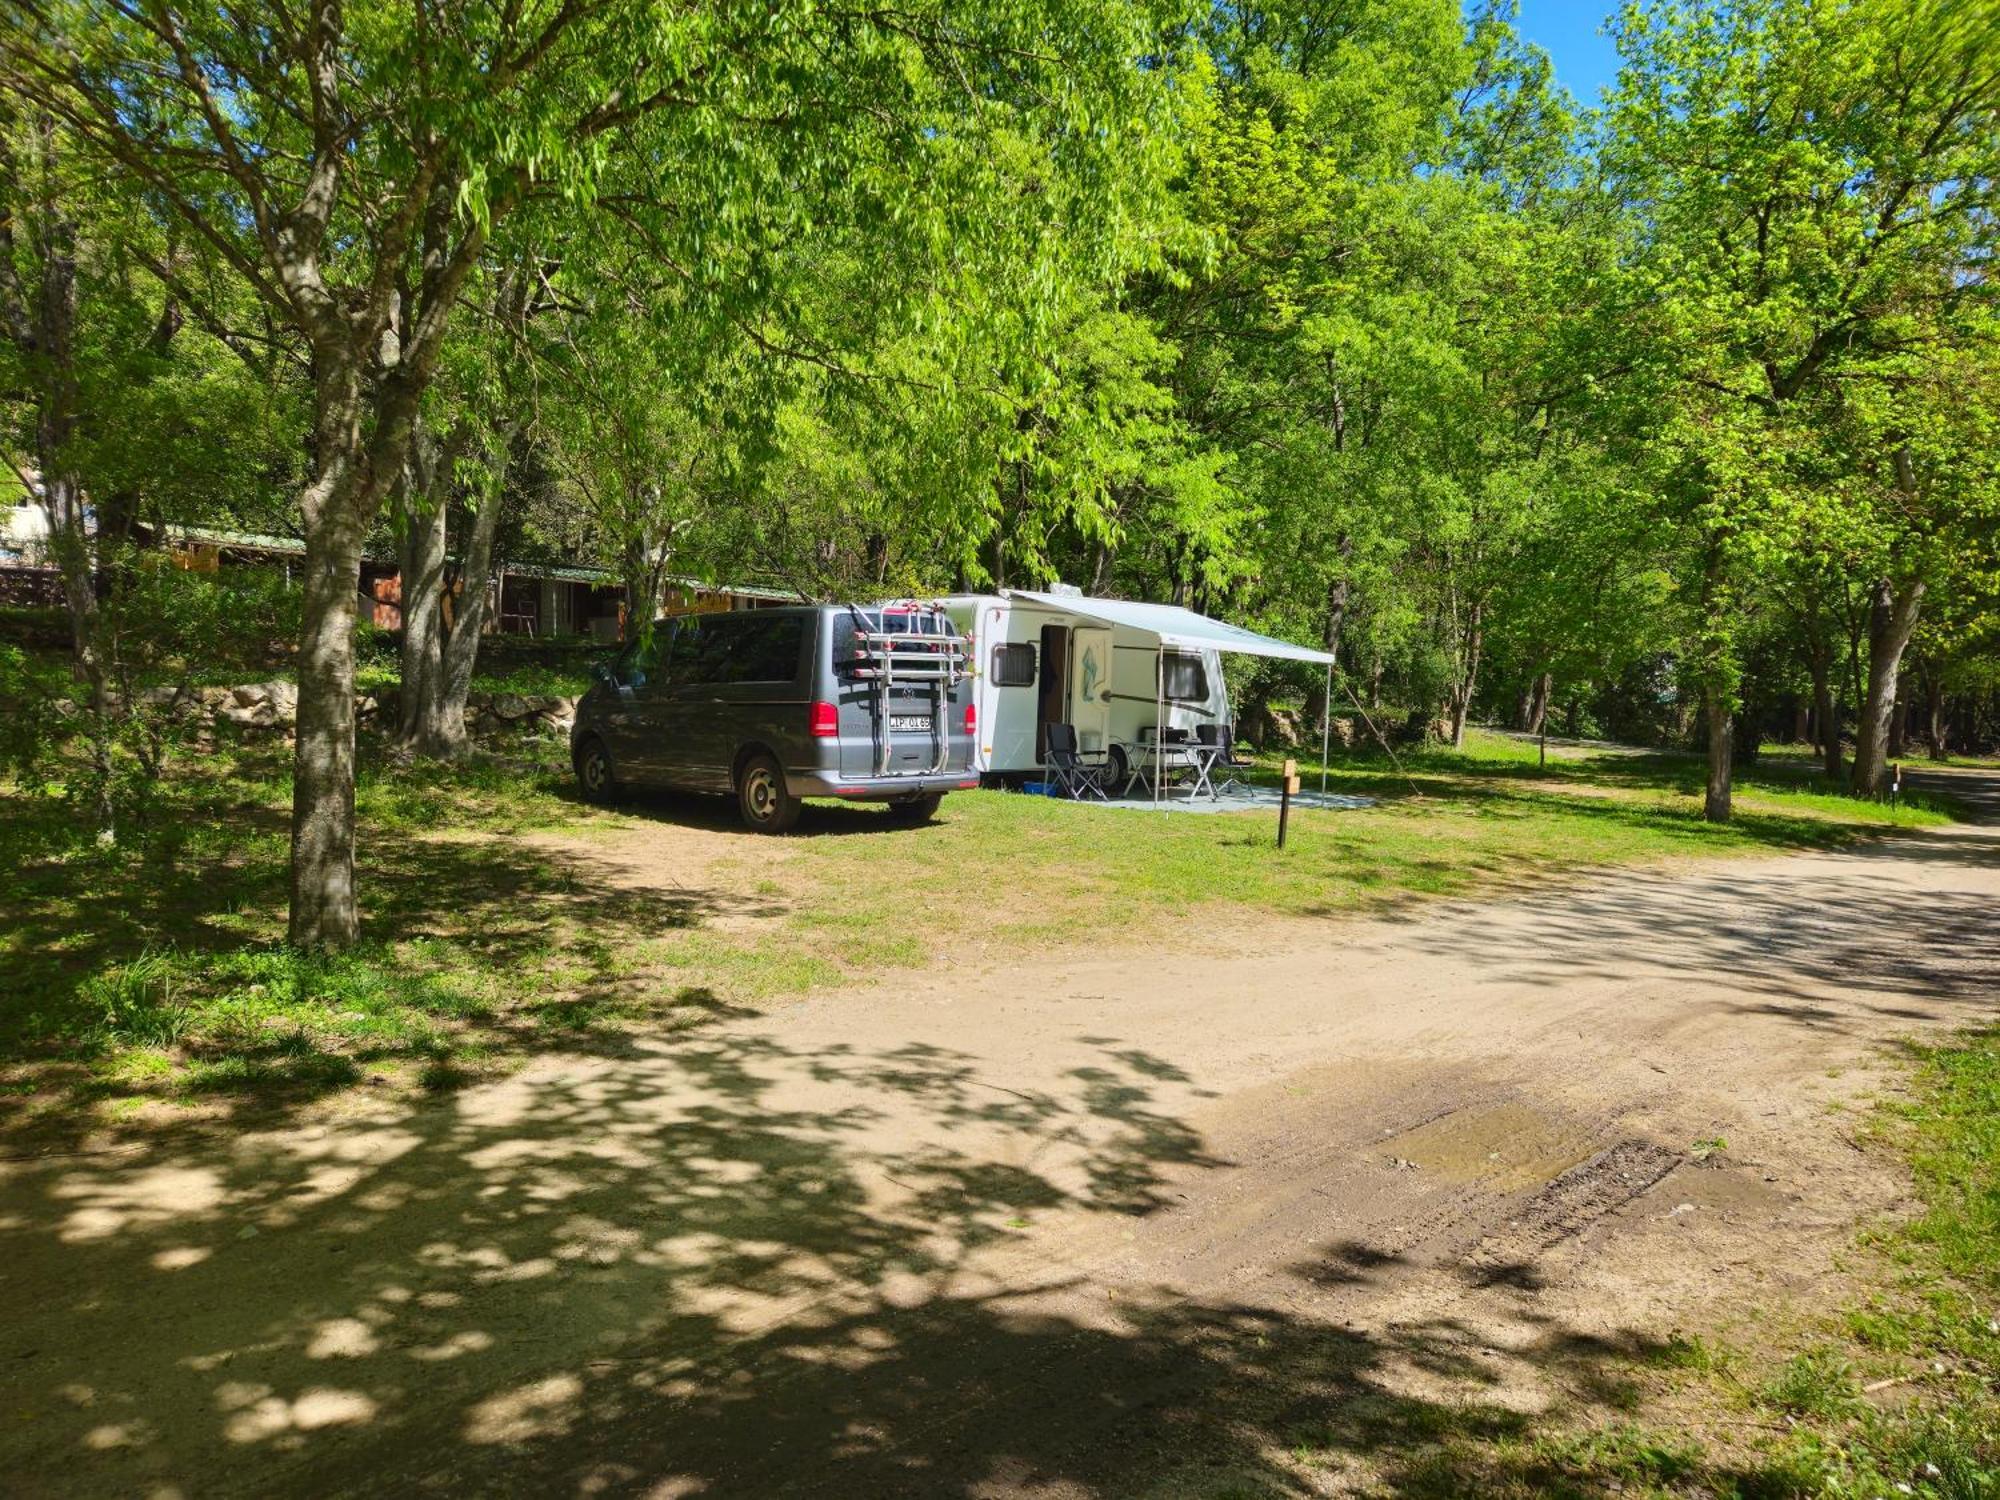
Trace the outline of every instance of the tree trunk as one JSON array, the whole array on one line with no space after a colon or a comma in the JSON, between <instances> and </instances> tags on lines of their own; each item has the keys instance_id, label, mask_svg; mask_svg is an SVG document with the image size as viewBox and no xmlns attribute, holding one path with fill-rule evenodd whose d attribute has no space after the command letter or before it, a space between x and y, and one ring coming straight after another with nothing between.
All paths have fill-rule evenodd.
<instances>
[{"instance_id":1,"label":"tree trunk","mask_svg":"<svg viewBox=\"0 0 2000 1500\"><path fill-rule=\"evenodd\" d=\"M71 447L76 435L81 398L76 355L78 234L66 206L58 197L55 123L45 116L37 121L34 172L42 191L27 212L27 247L39 255L32 284L0 278L6 329L19 351L34 410L34 449L41 487L40 503L48 528L48 549L57 568L71 635L72 677L86 692L84 725L91 752L94 812L99 839L110 843L116 836L111 733L113 664L105 658L98 590L101 559L91 536L82 478L74 468ZM8 202L0 202L0 253L12 258L16 249ZM18 191L20 171L0 136L0 172Z\"/></svg>"},{"instance_id":2,"label":"tree trunk","mask_svg":"<svg viewBox=\"0 0 2000 1500\"><path fill-rule=\"evenodd\" d=\"M1349 600L1349 586L1344 571L1327 586L1326 616L1323 638L1325 651L1337 658ZM1314 734L1324 738L1330 725L1332 701L1323 681L1308 698L1308 721ZM1351 553L1351 538L1343 535L1338 544L1338 550L1343 560Z\"/></svg>"},{"instance_id":3,"label":"tree trunk","mask_svg":"<svg viewBox=\"0 0 2000 1500\"><path fill-rule=\"evenodd\" d=\"M441 488L424 482L415 463L404 488L405 524L399 551L402 623L398 739L404 746L422 751L437 739L444 630L442 607L445 583L448 496Z\"/></svg>"},{"instance_id":4,"label":"tree trunk","mask_svg":"<svg viewBox=\"0 0 2000 1500\"><path fill-rule=\"evenodd\" d=\"M1115 550L1108 541L1100 540L1095 547L1092 575L1087 592L1094 596L1102 595L1109 587L1112 569L1115 559Z\"/></svg>"},{"instance_id":5,"label":"tree trunk","mask_svg":"<svg viewBox=\"0 0 2000 1500\"><path fill-rule=\"evenodd\" d=\"M1819 618L1815 615L1808 623L1807 647L1808 663L1813 685L1814 709L1825 776L1832 782L1838 782L1842 774L1840 724L1833 697L1833 660L1831 643Z\"/></svg>"},{"instance_id":6,"label":"tree trunk","mask_svg":"<svg viewBox=\"0 0 2000 1500\"><path fill-rule=\"evenodd\" d=\"M1460 680L1454 684L1449 702L1451 743L1454 748L1462 748L1470 706L1475 694L1483 647L1483 606L1475 603L1471 609Z\"/></svg>"},{"instance_id":7,"label":"tree trunk","mask_svg":"<svg viewBox=\"0 0 2000 1500\"><path fill-rule=\"evenodd\" d=\"M1330 654L1338 657L1346 615L1349 609L1350 593L1348 567L1353 551L1353 537L1344 533L1337 539L1335 551L1340 563L1339 571L1329 585L1327 595L1327 613L1324 637L1324 648Z\"/></svg>"},{"instance_id":8,"label":"tree trunk","mask_svg":"<svg viewBox=\"0 0 2000 1500\"><path fill-rule=\"evenodd\" d=\"M1895 701L1890 722L1888 753L1891 760L1899 760L1906 754L1909 705L1907 697L1899 691Z\"/></svg>"},{"instance_id":9,"label":"tree trunk","mask_svg":"<svg viewBox=\"0 0 2000 1500\"><path fill-rule=\"evenodd\" d=\"M1712 686L1704 691L1704 709L1708 732L1707 773L1703 817L1714 824L1730 821L1732 793L1732 747L1733 717L1724 694Z\"/></svg>"},{"instance_id":10,"label":"tree trunk","mask_svg":"<svg viewBox=\"0 0 2000 1500\"><path fill-rule=\"evenodd\" d=\"M112 719L120 707L111 691L112 662L107 661L101 636L96 561L86 526L80 483L74 474L42 465L43 509L48 519L50 547L57 563L72 640L72 676L87 692L83 721L91 759L91 795L98 840L108 845L117 839Z\"/></svg>"},{"instance_id":11,"label":"tree trunk","mask_svg":"<svg viewBox=\"0 0 2000 1500\"><path fill-rule=\"evenodd\" d=\"M1882 788L1901 658L1916 625L1925 587L1921 580L1909 580L1899 586L1886 576L1876 582L1871 599L1868 630L1869 646L1868 680L1857 737L1853 790L1859 796L1875 796Z\"/></svg>"},{"instance_id":12,"label":"tree trunk","mask_svg":"<svg viewBox=\"0 0 2000 1500\"><path fill-rule=\"evenodd\" d=\"M1927 752L1931 759L1941 761L1949 756L1949 725L1945 709L1942 676L1934 669L1923 674L1926 699L1927 721Z\"/></svg>"},{"instance_id":13,"label":"tree trunk","mask_svg":"<svg viewBox=\"0 0 2000 1500\"><path fill-rule=\"evenodd\" d=\"M502 486L497 480L483 489L479 507L475 514L462 572L463 585L459 608L451 634L444 645L441 690L435 738L425 749L426 753L446 759L461 757L466 751L465 710L485 622L493 572L492 553L502 501Z\"/></svg>"},{"instance_id":14,"label":"tree trunk","mask_svg":"<svg viewBox=\"0 0 2000 1500\"><path fill-rule=\"evenodd\" d=\"M637 639L640 631L650 627L659 614L665 566L661 556L663 549L656 547L649 532L643 532L627 541L623 551L623 569L627 609L624 636L625 640Z\"/></svg>"},{"instance_id":15,"label":"tree trunk","mask_svg":"<svg viewBox=\"0 0 2000 1500\"><path fill-rule=\"evenodd\" d=\"M351 945L359 935L355 888L353 639L365 521L362 511L345 497L334 497L307 535L308 560L304 573L294 774L289 940L297 948L337 948Z\"/></svg>"},{"instance_id":16,"label":"tree trunk","mask_svg":"<svg viewBox=\"0 0 2000 1500\"><path fill-rule=\"evenodd\" d=\"M1538 676L1533 685L1529 718L1525 726L1527 732L1534 735L1542 735L1548 718L1553 685L1552 674L1545 672Z\"/></svg>"}]
</instances>

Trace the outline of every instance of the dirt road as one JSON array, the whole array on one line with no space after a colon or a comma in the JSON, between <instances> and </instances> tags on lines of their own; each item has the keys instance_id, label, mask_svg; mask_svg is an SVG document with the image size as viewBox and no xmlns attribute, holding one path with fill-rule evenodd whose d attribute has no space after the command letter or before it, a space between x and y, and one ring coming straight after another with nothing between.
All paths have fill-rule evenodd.
<instances>
[{"instance_id":1,"label":"dirt road","mask_svg":"<svg viewBox=\"0 0 2000 1500\"><path fill-rule=\"evenodd\" d=\"M0 1165L0 1490L27 1495L540 1494L1124 1497L1334 1493L1400 1479L1418 1439L1548 1404L1616 1402L1615 1354L1837 1298L1836 1255L1861 1220L1900 1207L1888 1158L1855 1144L1852 1103L1894 1077L1885 1043L1993 1016L2000 996L2000 835L1969 828L1896 838L1858 852L1611 876L1523 901L1424 907L1407 920L1285 925L1211 953L1198 932L1154 955L941 972L744 1016L713 1005L700 1026L559 1060L420 1108L363 1096L314 1125Z\"/></svg>"}]
</instances>

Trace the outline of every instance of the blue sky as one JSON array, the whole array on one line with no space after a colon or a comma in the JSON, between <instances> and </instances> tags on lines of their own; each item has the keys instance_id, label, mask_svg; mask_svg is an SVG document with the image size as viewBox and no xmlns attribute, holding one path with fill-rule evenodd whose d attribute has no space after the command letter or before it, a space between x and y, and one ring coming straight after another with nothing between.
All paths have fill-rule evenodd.
<instances>
[{"instance_id":1,"label":"blue sky","mask_svg":"<svg viewBox=\"0 0 2000 1500\"><path fill-rule=\"evenodd\" d=\"M1616 8L1616 0L1519 0L1518 28L1523 36L1549 52L1558 81L1586 107L1600 103L1600 91L1614 80L1618 61L1610 39L1599 32L1603 19Z\"/></svg>"}]
</instances>

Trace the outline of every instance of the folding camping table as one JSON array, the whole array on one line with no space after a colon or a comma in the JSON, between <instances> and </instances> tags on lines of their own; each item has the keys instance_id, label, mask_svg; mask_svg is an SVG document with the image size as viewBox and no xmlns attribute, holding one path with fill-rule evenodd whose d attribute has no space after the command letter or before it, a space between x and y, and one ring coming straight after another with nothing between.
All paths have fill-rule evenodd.
<instances>
[{"instance_id":1,"label":"folding camping table","mask_svg":"<svg viewBox=\"0 0 2000 1500\"><path fill-rule=\"evenodd\" d=\"M1194 772L1183 801L1191 802L1203 794L1214 800L1220 798L1211 781L1212 771L1223 753L1221 745L1206 745L1193 741L1158 744L1149 738L1125 747L1131 769L1120 795L1129 795L1136 786L1145 786L1156 799L1161 792L1160 779L1178 767Z\"/></svg>"}]
</instances>

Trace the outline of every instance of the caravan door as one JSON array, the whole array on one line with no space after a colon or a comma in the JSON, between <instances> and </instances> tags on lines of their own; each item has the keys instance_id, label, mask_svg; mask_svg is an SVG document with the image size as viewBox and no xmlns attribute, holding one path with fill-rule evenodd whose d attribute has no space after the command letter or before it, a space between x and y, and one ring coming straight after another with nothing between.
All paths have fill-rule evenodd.
<instances>
[{"instance_id":1,"label":"caravan door","mask_svg":"<svg viewBox=\"0 0 2000 1500\"><path fill-rule=\"evenodd\" d=\"M1085 752L1100 752L1110 748L1112 632L1109 628L1077 626L1071 633L1069 699L1070 720L1077 731L1079 748Z\"/></svg>"}]
</instances>

